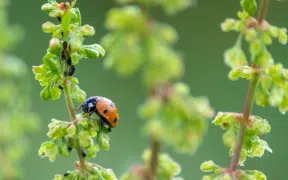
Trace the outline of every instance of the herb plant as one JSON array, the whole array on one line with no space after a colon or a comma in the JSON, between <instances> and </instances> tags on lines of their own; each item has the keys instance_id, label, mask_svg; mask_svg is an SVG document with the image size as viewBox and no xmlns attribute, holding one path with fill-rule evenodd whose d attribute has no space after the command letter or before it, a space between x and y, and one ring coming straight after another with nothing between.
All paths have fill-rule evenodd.
<instances>
[{"instance_id":1,"label":"herb plant","mask_svg":"<svg viewBox=\"0 0 288 180\"><path fill-rule=\"evenodd\" d=\"M161 146L166 144L172 147L177 152L182 153L193 154L201 143L204 136L207 130L208 119L212 118L214 111L210 106L207 97L193 97L187 84L178 80L184 75L184 66L180 52L172 48L179 38L177 32L170 24L159 22L153 18L150 10L155 7L161 7L167 15L173 15L180 11L188 8L194 3L190 0L177 0L173 1L157 0L150 1L136 0L117 0L122 7L113 8L107 13L106 26L110 32L102 39L102 45L107 50L107 55L104 60L104 66L109 69L113 70L119 75L124 76L131 76L140 71L144 86L147 91L147 101L139 106L139 114L141 118L146 120L145 130L146 134L151 140L151 148L144 151L143 155L144 165L132 167L131 171L121 177L122 180L134 180L137 176L141 179L156 179L160 180L173 179L179 176L181 170L180 165L170 158L168 154L161 152Z\"/></svg>"},{"instance_id":2,"label":"herb plant","mask_svg":"<svg viewBox=\"0 0 288 180\"><path fill-rule=\"evenodd\" d=\"M8 1L0 0L0 78L0 87L1 91L0 98L0 127L2 128L0 132L0 158L1 162L0 167L0 179L8 180L11 179L23 179L23 174L21 165L23 160L31 149L29 148L30 142L30 136L38 130L38 116L34 113L31 110L29 98L30 98L27 79L28 71L27 65L25 64L23 60L17 57L9 51L22 39L23 31L19 26L12 26L8 24L7 9Z\"/></svg>"},{"instance_id":3,"label":"herb plant","mask_svg":"<svg viewBox=\"0 0 288 180\"><path fill-rule=\"evenodd\" d=\"M262 157L265 151L272 153L272 149L269 147L267 142L260 137L270 132L271 127L266 119L252 114L252 107L255 101L257 105L265 107L278 107L281 113L285 114L288 109L287 89L288 85L287 80L288 76L287 71L281 63L275 63L269 49L275 39L283 45L287 44L287 28L280 28L270 24L266 19L266 15L268 7L268 0L261 0L259 8L256 0L241 0L242 11L237 13L238 19L227 18L221 25L222 31L227 32L234 31L239 33L237 40L234 46L225 51L224 56L225 64L230 67L229 78L234 81L242 78L250 81L244 106L243 113L225 112L219 112L212 123L226 130L222 138L225 145L230 148L229 154L231 157L230 167L226 168L215 164L212 160L204 162L201 166L201 171L213 173L202 178L206 180L213 179L240 179L242 180L251 179L263 180L267 178L263 173L257 170L244 170L238 169L238 165L243 166L248 157ZM248 52L245 52L244 45L244 40L248 46ZM254 17L258 9L258 18Z\"/></svg>"},{"instance_id":4,"label":"herb plant","mask_svg":"<svg viewBox=\"0 0 288 180\"><path fill-rule=\"evenodd\" d=\"M52 118L47 135L51 140L42 143L39 152L39 156L48 158L52 162L56 161L57 156L69 157L72 150L76 150L79 160L75 162L76 170L68 170L64 173L56 174L54 180L75 179L89 179L112 180L117 179L111 169L106 169L100 165L88 162L86 159L95 157L98 151L102 150L106 151L110 149L110 140L108 134L108 130L100 125L100 120L98 116L94 116L88 117L80 111L77 115L75 110L74 101L82 105L86 98L86 92L80 88L78 79L74 75L76 69L76 65L84 58L91 59L102 57L105 55L105 50L98 44L84 45L84 37L94 35L95 31L93 27L87 24L82 25L80 10L76 6L77 0L70 2L65 2L58 3L53 0L49 0L40 8L51 17L57 19L61 22L58 25L51 22L45 22L42 26L43 32L52 34L47 51L43 58L43 64L32 68L35 75L35 79L39 81L40 85L44 87L40 94L41 98L45 101L52 100L57 100L64 94L65 99L69 115L70 121L60 120L56 118Z\"/></svg>"}]
</instances>

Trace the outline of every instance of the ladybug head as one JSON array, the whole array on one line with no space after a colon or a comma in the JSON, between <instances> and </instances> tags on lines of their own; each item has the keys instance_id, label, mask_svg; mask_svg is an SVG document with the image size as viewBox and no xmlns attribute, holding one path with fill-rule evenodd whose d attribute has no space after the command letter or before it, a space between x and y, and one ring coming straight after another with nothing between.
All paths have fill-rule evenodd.
<instances>
[{"instance_id":1,"label":"ladybug head","mask_svg":"<svg viewBox=\"0 0 288 180\"><path fill-rule=\"evenodd\" d=\"M111 100L104 97L102 97L97 100L96 109L99 115L107 121L112 128L116 127L117 124L119 119L118 111L115 105Z\"/></svg>"}]
</instances>

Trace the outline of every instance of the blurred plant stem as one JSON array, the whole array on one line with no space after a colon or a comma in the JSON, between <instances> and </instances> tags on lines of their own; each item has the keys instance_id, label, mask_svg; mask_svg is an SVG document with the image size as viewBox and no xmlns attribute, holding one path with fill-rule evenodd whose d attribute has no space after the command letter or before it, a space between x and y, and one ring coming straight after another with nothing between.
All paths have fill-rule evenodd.
<instances>
[{"instance_id":1,"label":"blurred plant stem","mask_svg":"<svg viewBox=\"0 0 288 180\"><path fill-rule=\"evenodd\" d=\"M152 138L151 141L152 142L151 145L152 152L150 162L150 176L148 176L152 179L150 180L155 180L155 179L157 172L158 161L160 152L160 141L157 139L156 138Z\"/></svg>"}]
</instances>

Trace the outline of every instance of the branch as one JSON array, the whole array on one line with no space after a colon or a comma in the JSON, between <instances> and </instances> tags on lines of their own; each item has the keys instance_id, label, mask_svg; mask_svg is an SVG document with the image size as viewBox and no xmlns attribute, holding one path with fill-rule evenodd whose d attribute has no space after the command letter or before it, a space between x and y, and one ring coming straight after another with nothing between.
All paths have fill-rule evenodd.
<instances>
[{"instance_id":1,"label":"branch","mask_svg":"<svg viewBox=\"0 0 288 180\"><path fill-rule=\"evenodd\" d=\"M259 77L259 73L256 71L252 74L252 79L251 79L249 87L247 92L246 101L244 106L243 115L243 120L239 120L240 126L238 141L235 146L234 150L235 150L232 157L230 165L230 169L232 173L236 171L240 158L241 153L244 141L245 134L246 130L246 122L247 124L251 113L252 105L254 101L254 96L257 86ZM252 65L253 70L257 70L257 67L254 65Z\"/></svg>"},{"instance_id":2,"label":"branch","mask_svg":"<svg viewBox=\"0 0 288 180\"><path fill-rule=\"evenodd\" d=\"M152 141L152 149L150 163L150 172L149 170L150 174L151 180L154 180L156 176L157 172L158 161L159 157L160 149L160 143L157 139L153 138Z\"/></svg>"},{"instance_id":3,"label":"branch","mask_svg":"<svg viewBox=\"0 0 288 180\"><path fill-rule=\"evenodd\" d=\"M258 23L260 24L265 20L266 12L267 14L268 5L268 1L270 0L261 0L261 2L258 18Z\"/></svg>"},{"instance_id":4,"label":"branch","mask_svg":"<svg viewBox=\"0 0 288 180\"><path fill-rule=\"evenodd\" d=\"M71 94L71 83L70 79L67 78L65 81L63 88L64 90L65 98L67 106L67 108L69 112L71 123L72 121L75 125L77 123L76 118L75 109L74 111L74 106ZM80 169L82 172L85 168L85 161L81 151L81 149L79 145L79 141L80 140L76 139L76 149L79 159L80 165Z\"/></svg>"}]
</instances>

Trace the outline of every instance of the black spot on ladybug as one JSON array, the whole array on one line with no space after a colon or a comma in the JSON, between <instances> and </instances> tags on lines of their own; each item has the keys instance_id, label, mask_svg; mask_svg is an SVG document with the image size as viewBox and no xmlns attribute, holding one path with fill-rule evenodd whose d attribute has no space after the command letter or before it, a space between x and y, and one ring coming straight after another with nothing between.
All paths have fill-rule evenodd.
<instances>
[{"instance_id":1,"label":"black spot on ladybug","mask_svg":"<svg viewBox=\"0 0 288 180\"><path fill-rule=\"evenodd\" d=\"M108 112L107 108L105 111L104 109L104 114L108 113Z\"/></svg>"},{"instance_id":2,"label":"black spot on ladybug","mask_svg":"<svg viewBox=\"0 0 288 180\"><path fill-rule=\"evenodd\" d=\"M116 123L118 119L116 117L114 120L114 123Z\"/></svg>"}]
</instances>

